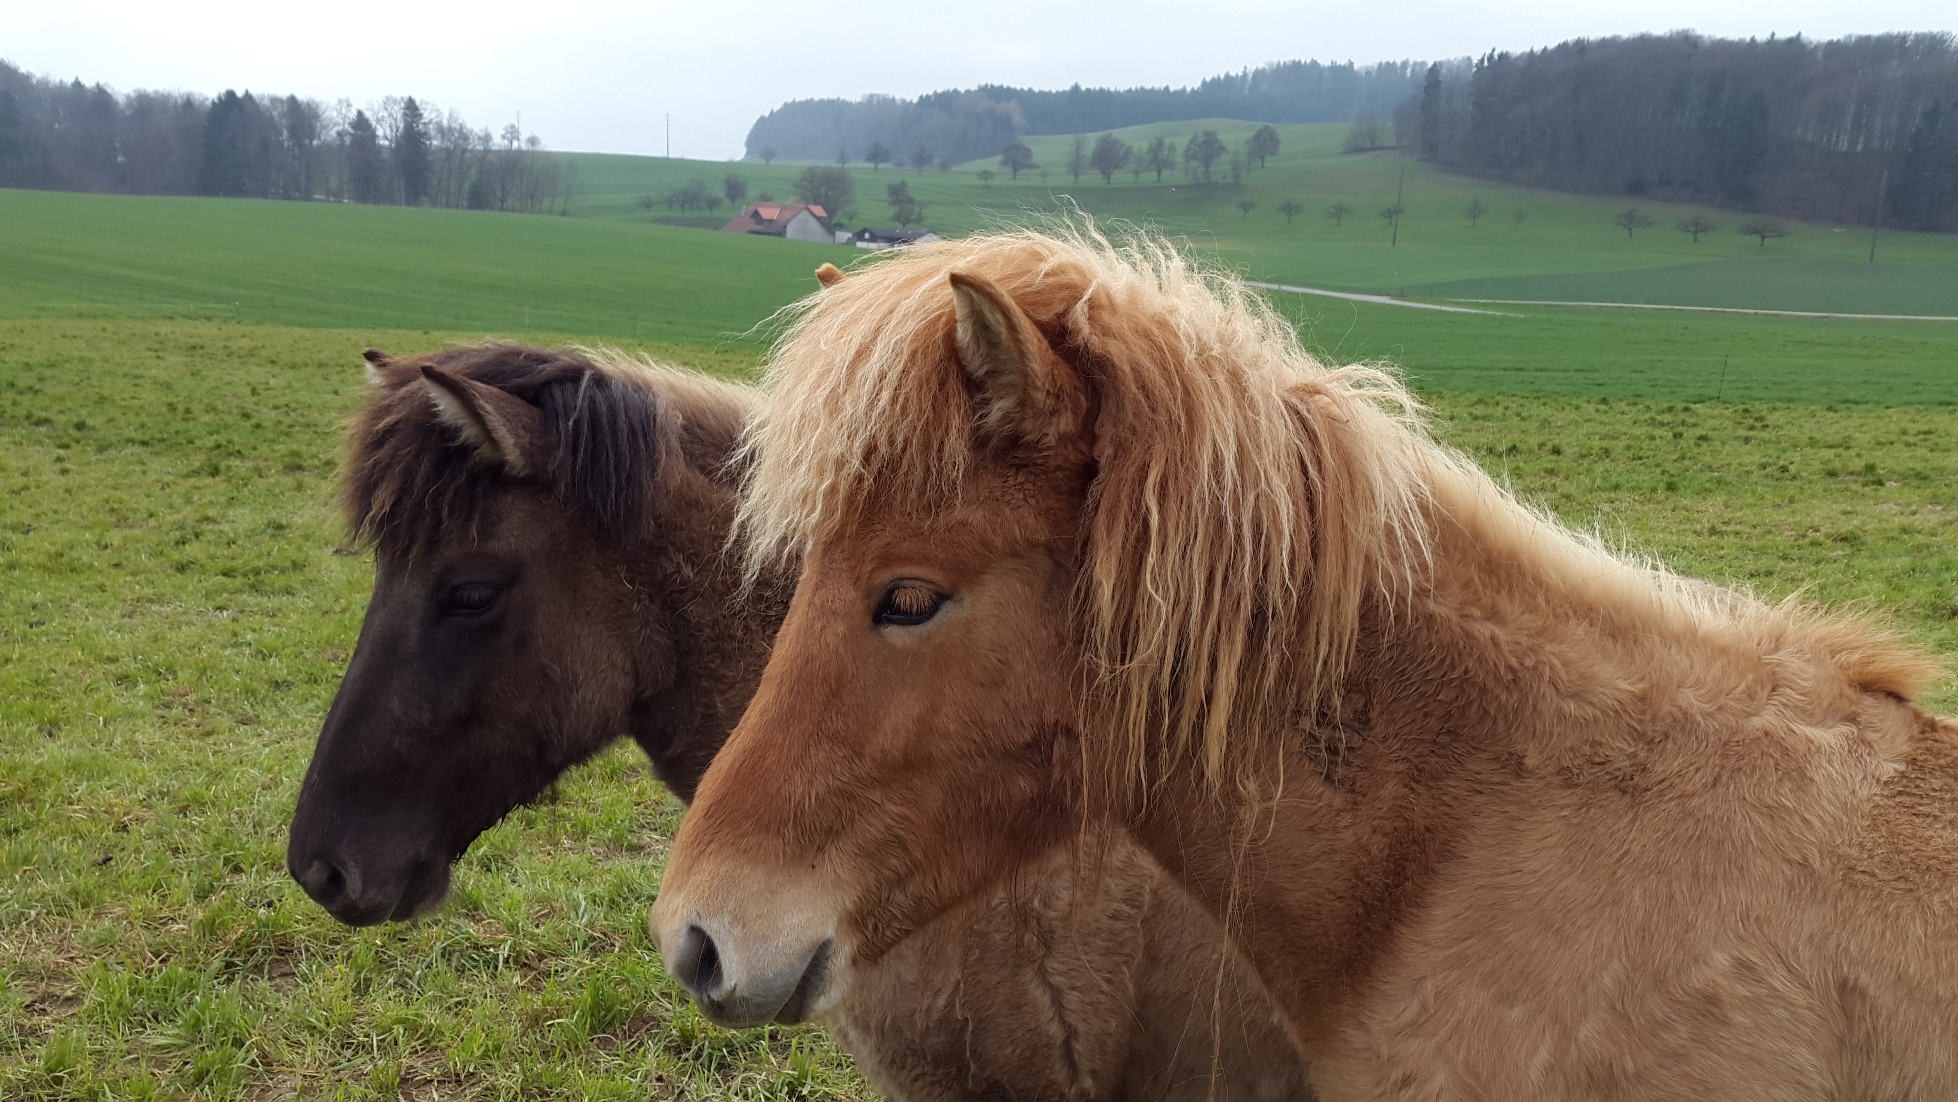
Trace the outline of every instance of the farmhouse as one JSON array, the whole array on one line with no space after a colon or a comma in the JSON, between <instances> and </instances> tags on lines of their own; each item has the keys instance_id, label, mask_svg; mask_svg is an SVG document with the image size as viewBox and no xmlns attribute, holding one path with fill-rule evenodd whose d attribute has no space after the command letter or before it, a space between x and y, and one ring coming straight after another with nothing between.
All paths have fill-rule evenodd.
<instances>
[{"instance_id":1,"label":"farmhouse","mask_svg":"<svg viewBox=\"0 0 1958 1102\"><path fill-rule=\"evenodd\" d=\"M836 237L827 224L828 214L822 206L794 203L756 202L748 205L742 212L723 227L724 231L782 237L794 240L833 243Z\"/></svg>"},{"instance_id":2,"label":"farmhouse","mask_svg":"<svg viewBox=\"0 0 1958 1102\"><path fill-rule=\"evenodd\" d=\"M838 243L850 242L860 249L879 250L909 245L941 241L942 237L926 229L914 229L865 227L849 234L839 234Z\"/></svg>"}]
</instances>

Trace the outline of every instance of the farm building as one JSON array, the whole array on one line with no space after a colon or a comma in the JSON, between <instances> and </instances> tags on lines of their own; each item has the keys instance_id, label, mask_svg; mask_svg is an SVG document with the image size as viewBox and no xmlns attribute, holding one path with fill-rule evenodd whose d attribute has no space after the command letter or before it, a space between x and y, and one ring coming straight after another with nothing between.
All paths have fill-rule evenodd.
<instances>
[{"instance_id":1,"label":"farm building","mask_svg":"<svg viewBox=\"0 0 1958 1102\"><path fill-rule=\"evenodd\" d=\"M822 206L792 203L757 202L748 205L742 212L723 227L724 231L782 237L794 240L831 243L835 240L834 233L827 224L828 214Z\"/></svg>"},{"instance_id":2,"label":"farm building","mask_svg":"<svg viewBox=\"0 0 1958 1102\"><path fill-rule=\"evenodd\" d=\"M865 227L847 235L839 235L838 244L847 241L860 249L879 250L909 245L941 241L942 237L926 229L914 229Z\"/></svg>"}]
</instances>

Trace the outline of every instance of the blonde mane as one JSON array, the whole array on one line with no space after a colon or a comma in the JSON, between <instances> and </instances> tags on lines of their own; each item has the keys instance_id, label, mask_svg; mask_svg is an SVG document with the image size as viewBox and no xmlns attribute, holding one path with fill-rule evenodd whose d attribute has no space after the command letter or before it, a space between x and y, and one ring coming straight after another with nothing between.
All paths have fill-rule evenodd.
<instances>
[{"instance_id":1,"label":"blonde mane","mask_svg":"<svg viewBox=\"0 0 1958 1102\"><path fill-rule=\"evenodd\" d=\"M1429 436L1416 401L1394 376L1371 366L1326 367L1309 356L1286 321L1227 275L1204 268L1160 238L1138 234L1115 242L1088 224L995 233L921 246L869 264L797 305L770 361L766 399L743 444L751 465L738 528L757 572L857 524L872 501L925 510L956 507L959 482L978 456L973 402L955 358L952 271L988 279L1025 311L1094 394L1094 473L1076 612L1090 680L1083 713L1088 773L1119 796L1139 796L1180 761L1199 766L1215 791L1247 785L1278 740L1317 713L1336 713L1366 601L1398 602L1426 575L1433 517L1464 500L1516 540L1617 571L1658 607L1694 619L1742 614L1645 566L1627 563L1517 504L1475 466Z\"/></svg>"}]
</instances>

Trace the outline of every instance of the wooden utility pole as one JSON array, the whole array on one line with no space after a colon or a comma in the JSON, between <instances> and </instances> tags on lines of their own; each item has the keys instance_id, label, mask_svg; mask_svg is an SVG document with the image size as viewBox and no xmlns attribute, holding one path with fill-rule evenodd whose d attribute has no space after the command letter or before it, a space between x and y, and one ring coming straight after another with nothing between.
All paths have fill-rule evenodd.
<instances>
[{"instance_id":1,"label":"wooden utility pole","mask_svg":"<svg viewBox=\"0 0 1958 1102\"><path fill-rule=\"evenodd\" d=\"M667 159L671 159L671 115L669 113L665 115L665 155Z\"/></svg>"},{"instance_id":2,"label":"wooden utility pole","mask_svg":"<svg viewBox=\"0 0 1958 1102\"><path fill-rule=\"evenodd\" d=\"M1884 194L1887 189L1887 179L1888 171L1886 167L1882 175L1875 203L1876 212L1872 226L1872 236L1867 266L1873 266L1876 251L1877 239L1880 226Z\"/></svg>"},{"instance_id":3,"label":"wooden utility pole","mask_svg":"<svg viewBox=\"0 0 1958 1102\"><path fill-rule=\"evenodd\" d=\"M1404 192L1405 167L1400 170L1394 216L1390 248L1397 248L1398 226L1404 210L1402 203Z\"/></svg>"}]
</instances>

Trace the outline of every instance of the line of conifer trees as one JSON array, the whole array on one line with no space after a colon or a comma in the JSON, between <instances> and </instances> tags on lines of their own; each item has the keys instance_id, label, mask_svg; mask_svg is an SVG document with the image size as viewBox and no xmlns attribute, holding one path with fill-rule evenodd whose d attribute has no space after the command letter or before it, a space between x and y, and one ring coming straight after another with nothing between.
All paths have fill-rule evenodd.
<instances>
[{"instance_id":1,"label":"line of conifer trees","mask_svg":"<svg viewBox=\"0 0 1958 1102\"><path fill-rule=\"evenodd\" d=\"M263 98L230 90L208 99L196 94L140 90L119 96L104 86L37 78L0 61L0 186L111 192L326 200L530 212L562 211L575 183L566 167L542 150L540 139L507 125L499 135L470 126L458 113L439 111L413 98L392 96L361 110L344 99L332 104L293 96Z\"/></svg>"},{"instance_id":2,"label":"line of conifer trees","mask_svg":"<svg viewBox=\"0 0 1958 1102\"><path fill-rule=\"evenodd\" d=\"M1424 67L1414 62L1384 62L1370 66L1312 61L1289 61L1210 78L1190 88L1071 88L1053 91L992 85L930 93L914 100L876 94L857 99L814 99L786 102L754 123L745 142L748 157L767 160L868 160L873 147L914 164L920 152L950 163L991 156L1023 135L1090 133L1161 121L1231 118L1271 123L1344 122L1372 109L1384 117L1419 84Z\"/></svg>"},{"instance_id":3,"label":"line of conifer trees","mask_svg":"<svg viewBox=\"0 0 1958 1102\"><path fill-rule=\"evenodd\" d=\"M1426 160L1471 172L1559 190L1679 198L1820 221L1869 224L1880 216L1884 225L1925 230L1958 230L1958 51L1950 34L1891 34L1818 42L1799 38L1723 40L1682 33L1574 41L1521 54L1491 53L1478 60L1435 63L1424 74L1423 87L1395 110L1396 136Z\"/></svg>"}]
</instances>

